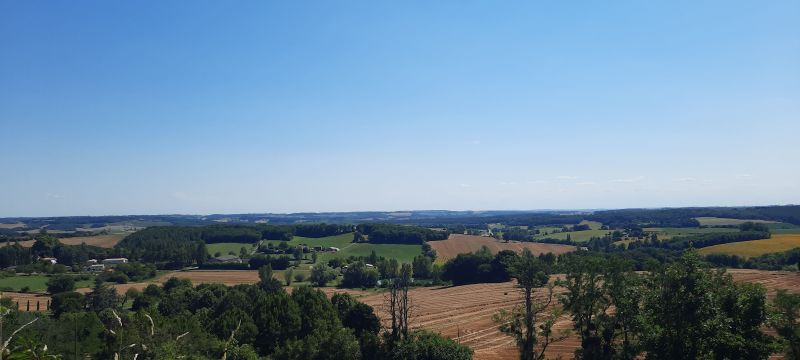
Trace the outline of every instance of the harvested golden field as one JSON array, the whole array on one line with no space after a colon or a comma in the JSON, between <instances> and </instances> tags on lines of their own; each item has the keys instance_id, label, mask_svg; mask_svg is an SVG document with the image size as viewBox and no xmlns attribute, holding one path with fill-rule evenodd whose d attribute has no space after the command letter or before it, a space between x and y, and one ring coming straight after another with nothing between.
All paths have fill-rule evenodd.
<instances>
[{"instance_id":1,"label":"harvested golden field","mask_svg":"<svg viewBox=\"0 0 800 360\"><path fill-rule=\"evenodd\" d=\"M178 271L165 274L158 278L157 282L163 283L172 277L189 280L195 285L203 283L218 283L232 286L242 284L253 284L259 281L258 271L252 270L194 270L192 271Z\"/></svg>"},{"instance_id":2,"label":"harvested golden field","mask_svg":"<svg viewBox=\"0 0 800 360\"><path fill-rule=\"evenodd\" d=\"M124 233L118 233L120 234L101 235L81 237L61 238L59 240L62 244L69 245L80 245L85 242L88 245L101 247L106 248L112 248L128 234Z\"/></svg>"},{"instance_id":3,"label":"harvested golden field","mask_svg":"<svg viewBox=\"0 0 800 360\"><path fill-rule=\"evenodd\" d=\"M48 305L51 298L49 295L33 293L4 292L3 292L2 294L2 298L10 298L14 302L18 304L18 309L22 311L28 311L28 305L30 302L30 311L36 311L36 307L38 302L41 311L45 311L48 310Z\"/></svg>"},{"instance_id":4,"label":"harvested golden field","mask_svg":"<svg viewBox=\"0 0 800 360\"><path fill-rule=\"evenodd\" d=\"M26 240L24 241L19 241L18 244L23 247L32 247L35 242L35 240ZM13 242L2 242L4 243L0 243L0 247L5 246L12 245L15 243Z\"/></svg>"},{"instance_id":5,"label":"harvested golden field","mask_svg":"<svg viewBox=\"0 0 800 360\"><path fill-rule=\"evenodd\" d=\"M452 234L447 240L435 241L429 241L428 244L437 252L437 260L440 259L444 260L452 258L461 253L468 253L480 250L482 246L486 246L494 253L504 250L511 250L520 253L525 247L536 255L551 252L555 254L560 254L570 252L576 250L575 246L567 245L524 242L512 241L508 242L500 241L490 237L486 237L470 235Z\"/></svg>"},{"instance_id":6,"label":"harvested golden field","mask_svg":"<svg viewBox=\"0 0 800 360\"><path fill-rule=\"evenodd\" d=\"M771 239L755 240L731 243L716 245L699 249L700 254L722 254L737 255L743 257L752 257L764 254L782 252L790 250L794 248L800 247L800 234L773 234Z\"/></svg>"},{"instance_id":7,"label":"harvested golden field","mask_svg":"<svg viewBox=\"0 0 800 360\"><path fill-rule=\"evenodd\" d=\"M21 223L17 222L19 223L0 223L0 229L13 229L26 227L24 223Z\"/></svg>"},{"instance_id":8,"label":"harvested golden field","mask_svg":"<svg viewBox=\"0 0 800 360\"><path fill-rule=\"evenodd\" d=\"M457 340L475 350L475 360L507 360L518 359L518 355L512 338L499 332L491 317L502 309L508 309L521 304L520 294L512 282L493 284L478 284L453 287L439 287L417 288L412 290L413 312L411 321L412 327L428 329ZM777 289L787 289L792 292L800 293L800 274L792 272L748 270L729 270L735 281L759 283L768 288L768 296L771 300L775 295ZM546 358L571 358L575 351L580 345L579 339L574 336L550 345ZM384 321L387 319L383 294L361 297L359 300L373 306ZM571 329L571 321L566 315L556 322L556 330ZM544 299L544 290L540 289L535 293L538 299ZM564 292L563 288L556 288L556 294Z\"/></svg>"}]
</instances>

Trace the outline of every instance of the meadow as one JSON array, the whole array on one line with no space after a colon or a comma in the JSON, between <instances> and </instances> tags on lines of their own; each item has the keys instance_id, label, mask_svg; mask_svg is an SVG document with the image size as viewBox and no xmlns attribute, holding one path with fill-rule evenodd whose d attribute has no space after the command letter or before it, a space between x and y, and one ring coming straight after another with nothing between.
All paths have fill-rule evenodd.
<instances>
[{"instance_id":1,"label":"meadow","mask_svg":"<svg viewBox=\"0 0 800 360\"><path fill-rule=\"evenodd\" d=\"M694 218L699 222L701 226L737 226L747 222L760 223L774 223L773 221L769 221L753 219L736 219L730 218L708 217L698 217Z\"/></svg>"},{"instance_id":2,"label":"meadow","mask_svg":"<svg viewBox=\"0 0 800 360\"><path fill-rule=\"evenodd\" d=\"M0 278L0 288L7 289L12 289L12 291L19 291L26 286L32 292L43 291L47 288L46 284L50 277L43 275L18 275L15 276ZM83 287L91 287L94 283L94 279L87 280L82 280L76 281L76 288Z\"/></svg>"},{"instance_id":3,"label":"meadow","mask_svg":"<svg viewBox=\"0 0 800 360\"><path fill-rule=\"evenodd\" d=\"M668 227L664 228L643 228L644 231L650 233L655 233L658 237L659 240L668 240L674 237L688 236L701 234L716 233L738 232L740 230L733 228L673 228Z\"/></svg>"},{"instance_id":4,"label":"meadow","mask_svg":"<svg viewBox=\"0 0 800 360\"><path fill-rule=\"evenodd\" d=\"M421 245L389 244L353 243L353 233L348 233L339 235L319 238L311 238L295 236L292 240L285 242L290 246L305 245L309 246L336 247L341 250L337 252L322 252L318 253L318 260L327 262L331 258L345 258L351 256L369 256L373 250L378 256L382 256L388 258L395 258L401 262L411 262L415 256L422 254ZM271 240L265 242L278 246L282 241Z\"/></svg>"},{"instance_id":5,"label":"meadow","mask_svg":"<svg viewBox=\"0 0 800 360\"><path fill-rule=\"evenodd\" d=\"M212 256L218 252L223 255L227 255L231 252L238 256L242 247L246 248L248 252L252 252L255 244L251 243L216 243L212 244L206 244L207 253Z\"/></svg>"},{"instance_id":6,"label":"meadow","mask_svg":"<svg viewBox=\"0 0 800 360\"><path fill-rule=\"evenodd\" d=\"M588 242L591 238L596 237L603 237L611 231L605 230L593 229L591 230L551 233L549 231L547 235L541 234L534 237L537 240L549 238L553 239L566 240L568 236L572 241L579 242Z\"/></svg>"}]
</instances>

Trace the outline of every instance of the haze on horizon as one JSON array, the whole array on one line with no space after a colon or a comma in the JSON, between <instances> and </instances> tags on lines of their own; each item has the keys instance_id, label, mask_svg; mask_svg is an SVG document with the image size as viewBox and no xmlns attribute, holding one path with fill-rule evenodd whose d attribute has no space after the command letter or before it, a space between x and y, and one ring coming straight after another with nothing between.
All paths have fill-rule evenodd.
<instances>
[{"instance_id":1,"label":"haze on horizon","mask_svg":"<svg viewBox=\"0 0 800 360\"><path fill-rule=\"evenodd\" d=\"M800 1L707 1L582 3L509 1L373 2L109 2L4 1L0 3L0 147L4 169L0 181L0 217L29 216L186 213L191 214L427 209L552 209L781 204L800 203L800 145Z\"/></svg>"}]
</instances>

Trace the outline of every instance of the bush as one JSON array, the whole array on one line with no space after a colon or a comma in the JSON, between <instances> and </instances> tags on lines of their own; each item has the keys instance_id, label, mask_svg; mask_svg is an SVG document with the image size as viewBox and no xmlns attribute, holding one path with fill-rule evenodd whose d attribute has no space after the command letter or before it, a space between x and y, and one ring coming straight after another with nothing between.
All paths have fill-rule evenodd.
<instances>
[{"instance_id":1,"label":"bush","mask_svg":"<svg viewBox=\"0 0 800 360\"><path fill-rule=\"evenodd\" d=\"M75 279L71 276L60 275L51 277L47 282L47 291L51 294L56 294L70 291L74 290L75 286Z\"/></svg>"},{"instance_id":2,"label":"bush","mask_svg":"<svg viewBox=\"0 0 800 360\"><path fill-rule=\"evenodd\" d=\"M317 265L312 268L309 278L309 281L316 286L320 286L321 287L326 286L327 283L334 280L336 277L335 271L331 268L325 265Z\"/></svg>"}]
</instances>

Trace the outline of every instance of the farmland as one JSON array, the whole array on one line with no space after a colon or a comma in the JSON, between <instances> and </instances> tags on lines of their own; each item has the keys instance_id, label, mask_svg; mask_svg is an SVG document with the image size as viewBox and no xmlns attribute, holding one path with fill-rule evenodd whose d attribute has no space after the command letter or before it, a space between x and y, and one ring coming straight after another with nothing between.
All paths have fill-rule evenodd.
<instances>
[{"instance_id":1,"label":"farmland","mask_svg":"<svg viewBox=\"0 0 800 360\"><path fill-rule=\"evenodd\" d=\"M521 303L518 291L512 282L491 284L479 284L451 287L436 287L416 288L411 291L415 309L411 322L413 327L432 330L454 339L475 350L475 360L507 360L518 359L518 355L512 338L499 332L491 317L502 309L509 309ZM735 281L758 283L764 285L768 289L767 298L773 298L777 289L786 289L796 293L800 292L800 280L794 272L746 270L729 270ZM580 340L573 336L548 347L547 358L560 357L571 358L574 352L580 345ZM373 306L382 318L386 319L382 294L360 297L359 300ZM564 330L572 328L568 316L562 316L555 325L555 329ZM536 292L536 297L540 299L545 295L541 289ZM556 293L561 293L564 289L556 288Z\"/></svg>"},{"instance_id":2,"label":"farmland","mask_svg":"<svg viewBox=\"0 0 800 360\"><path fill-rule=\"evenodd\" d=\"M548 233L547 235L541 234L536 236L535 239L544 239L548 238L562 240L566 240L568 236L572 241L579 242L588 242L591 238L596 237L602 237L611 232L607 230L593 229L589 230L566 232Z\"/></svg>"},{"instance_id":3,"label":"farmland","mask_svg":"<svg viewBox=\"0 0 800 360\"><path fill-rule=\"evenodd\" d=\"M736 255L742 257L751 257L769 253L783 252L795 248L800 247L800 234L775 234L769 239L745 241L716 245L703 248L698 251L702 254L721 254Z\"/></svg>"},{"instance_id":4,"label":"farmland","mask_svg":"<svg viewBox=\"0 0 800 360\"><path fill-rule=\"evenodd\" d=\"M0 229L9 229L24 228L26 224L18 222L16 223L0 223Z\"/></svg>"},{"instance_id":5,"label":"farmland","mask_svg":"<svg viewBox=\"0 0 800 360\"><path fill-rule=\"evenodd\" d=\"M729 233L738 232L738 229L730 228L677 228L668 227L664 228L643 228L644 232L653 233L657 235L659 240L668 240L674 237L688 236L701 234L714 233Z\"/></svg>"},{"instance_id":6,"label":"farmland","mask_svg":"<svg viewBox=\"0 0 800 360\"><path fill-rule=\"evenodd\" d=\"M253 251L255 244L251 243L215 243L213 244L207 244L206 247L208 254L212 256L218 252L224 255L228 254L231 252L238 256L240 252L241 248L245 248L249 252Z\"/></svg>"},{"instance_id":7,"label":"farmland","mask_svg":"<svg viewBox=\"0 0 800 360\"><path fill-rule=\"evenodd\" d=\"M61 238L59 240L62 244L69 245L80 245L85 242L88 245L101 247L108 248L112 248L129 233L115 233L117 234L101 235L81 237Z\"/></svg>"},{"instance_id":8,"label":"farmland","mask_svg":"<svg viewBox=\"0 0 800 360\"><path fill-rule=\"evenodd\" d=\"M50 277L41 275L18 275L15 276L0 278L0 288L11 289L14 291L18 291L27 286L30 292L44 291L47 287L46 283ZM93 279L88 280L82 280L76 281L76 287L83 287L93 285Z\"/></svg>"},{"instance_id":9,"label":"farmland","mask_svg":"<svg viewBox=\"0 0 800 360\"><path fill-rule=\"evenodd\" d=\"M506 243L490 237L467 235L453 234L446 240L428 242L437 253L437 258L444 260L454 257L460 253L468 253L480 250L482 246L486 246L494 253L504 250L512 250L516 252L521 252L523 248L528 248L535 254L551 252L558 254L574 251L576 247L567 245L549 244L511 241Z\"/></svg>"},{"instance_id":10,"label":"farmland","mask_svg":"<svg viewBox=\"0 0 800 360\"><path fill-rule=\"evenodd\" d=\"M769 221L752 219L734 219L730 218L708 217L698 217L694 218L699 222L701 226L737 226L747 222L760 223L774 223L773 221Z\"/></svg>"},{"instance_id":11,"label":"farmland","mask_svg":"<svg viewBox=\"0 0 800 360\"><path fill-rule=\"evenodd\" d=\"M112 248L120 241L130 233L115 233L117 234L99 235L91 236L73 237L59 238L58 241L65 245L80 245L85 242L88 245L106 248ZM32 247L36 240L25 240L18 242L20 246L27 247ZM9 244L9 243L5 242L0 244L1 247Z\"/></svg>"},{"instance_id":12,"label":"farmland","mask_svg":"<svg viewBox=\"0 0 800 360\"><path fill-rule=\"evenodd\" d=\"M379 256L390 258L395 258L399 261L404 262L410 262L416 256L422 253L420 245L390 244L352 243L353 237L352 233L319 238L309 238L296 236L286 243L290 246L305 245L309 246L336 247L341 250L337 252L319 252L319 261L326 261L335 257L345 258L351 256L369 256L373 250ZM282 242L273 240L267 242L276 246Z\"/></svg>"}]
</instances>

